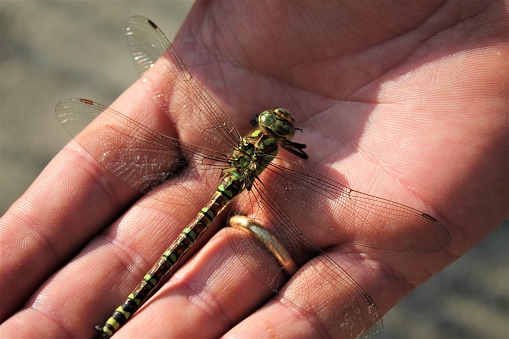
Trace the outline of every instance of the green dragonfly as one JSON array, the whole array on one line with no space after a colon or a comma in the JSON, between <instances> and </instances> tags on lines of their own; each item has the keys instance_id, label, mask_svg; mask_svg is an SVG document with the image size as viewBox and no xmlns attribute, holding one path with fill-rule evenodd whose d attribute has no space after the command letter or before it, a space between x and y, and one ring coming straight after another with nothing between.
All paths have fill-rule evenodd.
<instances>
[{"instance_id":1,"label":"green dragonfly","mask_svg":"<svg viewBox=\"0 0 509 339\"><path fill-rule=\"evenodd\" d=\"M147 301L189 249L227 205L231 206L230 216L248 215L255 229L267 229L256 236L273 255L262 255L263 248L254 241L241 241L228 230L229 243L243 264L272 291L281 289L293 271L281 277L282 262L274 258L283 250L298 269L306 265L304 278L319 277L324 283L320 287L341 300L341 312L309 311L312 315L336 327L349 336L378 333L381 329L381 316L374 301L344 269L309 240L313 232L324 232L343 241L378 249L411 252L434 252L446 248L451 240L448 231L433 217L410 207L353 190L297 163L277 157L279 147L301 159L308 159L303 145L291 140L297 130L293 116L286 109L278 108L262 112L251 121L255 130L243 138L230 118L189 73L166 37L151 20L136 15L126 22L126 35L135 66L146 89L155 103L183 132L200 141L200 146L164 135L112 109L87 99L65 99L56 106L56 114L60 122L75 140L114 176L141 193L147 193L164 182L175 180L198 180L202 188L198 191L187 185L174 185L169 195L185 204L194 205L203 196L209 195L203 206L133 291L102 326L97 326L98 337L110 337ZM304 293L298 297L284 296L294 305L305 310L313 293ZM78 136L93 121L94 139ZM337 222L349 233L337 234ZM261 261L255 266L244 254ZM411 230L404 238L400 236L402 228ZM268 243L276 243L279 250L270 249ZM375 236L382 228L386 237ZM109 140L114 140L116 146L109 147ZM158 195L158 199L168 203L164 196ZM94 140L103 140L99 148Z\"/></svg>"}]
</instances>

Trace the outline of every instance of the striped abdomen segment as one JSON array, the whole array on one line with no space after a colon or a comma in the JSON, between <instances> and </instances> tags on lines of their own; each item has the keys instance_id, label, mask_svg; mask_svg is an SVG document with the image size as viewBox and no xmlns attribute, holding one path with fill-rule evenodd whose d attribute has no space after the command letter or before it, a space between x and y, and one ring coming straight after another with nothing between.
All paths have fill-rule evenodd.
<instances>
[{"instance_id":1,"label":"striped abdomen segment","mask_svg":"<svg viewBox=\"0 0 509 339\"><path fill-rule=\"evenodd\" d=\"M193 221L186 227L145 276L142 281L127 298L125 302L116 309L113 314L102 327L97 326L96 329L99 333L97 337L107 338L113 335L148 298L150 292L155 289L173 267L187 252L195 242L207 229L215 218L226 206L229 202L243 190L244 185L240 175L231 172L225 175L210 202L204 207L201 210Z\"/></svg>"}]
</instances>

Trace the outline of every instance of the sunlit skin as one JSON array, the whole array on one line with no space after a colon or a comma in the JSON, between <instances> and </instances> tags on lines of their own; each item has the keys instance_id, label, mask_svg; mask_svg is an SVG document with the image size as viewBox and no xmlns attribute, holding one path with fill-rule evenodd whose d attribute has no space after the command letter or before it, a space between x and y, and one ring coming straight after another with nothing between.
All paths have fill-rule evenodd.
<instances>
[{"instance_id":1,"label":"sunlit skin","mask_svg":"<svg viewBox=\"0 0 509 339\"><path fill-rule=\"evenodd\" d=\"M376 7L358 2L250 2L248 10L242 1L196 3L173 43L192 74L242 128L247 128L252 115L274 105L290 109L304 133L296 132L295 139L307 145L309 167L355 189L414 207L437 218L451 232L452 244L445 252L402 256L343 243L331 244L326 250L330 257L341 263L375 301L383 315L406 294L466 252L488 234L509 214L508 144L509 98L508 1L456 1L439 1L385 2ZM0 286L1 310L3 337L93 337L94 329L127 294L196 213L196 206L169 207L152 196L141 196L114 178L73 140L52 161L33 184L1 219L0 247L5 254L0 262ZM199 250L152 299L116 335L120 337L200 337L269 335L274 336L323 336L336 331L294 309L254 280L235 257L222 230L209 239L200 239ZM153 106L139 81L124 92L111 107L143 123L147 121L171 136L181 133ZM317 303L325 297L317 294Z\"/></svg>"}]
</instances>

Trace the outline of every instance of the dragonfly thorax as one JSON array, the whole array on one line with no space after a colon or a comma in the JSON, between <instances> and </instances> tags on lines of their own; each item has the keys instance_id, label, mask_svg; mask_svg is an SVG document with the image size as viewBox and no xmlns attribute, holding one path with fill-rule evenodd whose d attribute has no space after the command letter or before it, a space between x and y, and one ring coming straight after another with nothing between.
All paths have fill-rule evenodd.
<instances>
[{"instance_id":1,"label":"dragonfly thorax","mask_svg":"<svg viewBox=\"0 0 509 339\"><path fill-rule=\"evenodd\" d=\"M278 145L301 157L308 157L302 150L306 145L297 144L290 141L293 137L295 132L294 119L292 115L285 109L276 107L274 110L267 110L256 116L256 119L251 122L259 128L247 136L242 138L237 146L234 150L229 158L229 167L222 172L222 177L234 181L241 181L243 188L250 190L255 180L278 154Z\"/></svg>"},{"instance_id":2,"label":"dragonfly thorax","mask_svg":"<svg viewBox=\"0 0 509 339\"><path fill-rule=\"evenodd\" d=\"M257 129L247 136L241 139L238 146L234 150L229 158L229 167L223 171L222 176L234 176L239 179L244 183L244 188L250 190L256 177L261 174L278 152L278 139L263 133L261 129Z\"/></svg>"}]
</instances>

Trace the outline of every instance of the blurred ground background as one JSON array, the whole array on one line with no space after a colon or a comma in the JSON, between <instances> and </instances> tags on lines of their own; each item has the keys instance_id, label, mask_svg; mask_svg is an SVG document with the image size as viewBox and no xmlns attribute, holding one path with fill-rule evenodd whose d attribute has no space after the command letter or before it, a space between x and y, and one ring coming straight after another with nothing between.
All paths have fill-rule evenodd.
<instances>
[{"instance_id":1,"label":"blurred ground background","mask_svg":"<svg viewBox=\"0 0 509 339\"><path fill-rule=\"evenodd\" d=\"M68 1L12 1L0 0L0 212L2 216L8 208L24 191L52 158L70 139L55 117L54 106L63 98L82 97L109 104L136 79L136 74L128 53L124 37L124 22L130 16L136 14L144 15L156 22L171 40L192 4L188 1ZM467 254L406 298L384 318L385 328L382 338L509 338L509 221L503 225Z\"/></svg>"}]
</instances>

